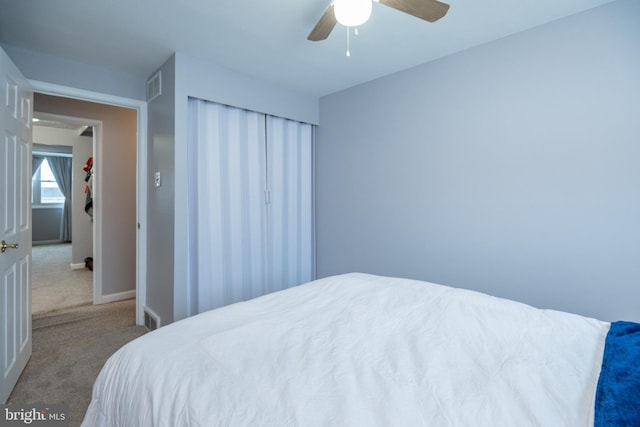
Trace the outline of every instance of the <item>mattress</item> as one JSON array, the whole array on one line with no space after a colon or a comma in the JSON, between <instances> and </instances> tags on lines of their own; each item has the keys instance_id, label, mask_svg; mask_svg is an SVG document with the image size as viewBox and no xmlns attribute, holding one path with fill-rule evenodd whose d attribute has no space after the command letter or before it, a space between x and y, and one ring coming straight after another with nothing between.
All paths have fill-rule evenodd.
<instances>
[{"instance_id":1,"label":"mattress","mask_svg":"<svg viewBox=\"0 0 640 427\"><path fill-rule=\"evenodd\" d=\"M475 292L419 281L355 273L325 278L276 293L217 309L174 323L147 334L124 346L107 361L96 381L83 426L524 426L589 426L594 424L594 403L609 323L559 311L537 309L528 305Z\"/></svg>"}]
</instances>

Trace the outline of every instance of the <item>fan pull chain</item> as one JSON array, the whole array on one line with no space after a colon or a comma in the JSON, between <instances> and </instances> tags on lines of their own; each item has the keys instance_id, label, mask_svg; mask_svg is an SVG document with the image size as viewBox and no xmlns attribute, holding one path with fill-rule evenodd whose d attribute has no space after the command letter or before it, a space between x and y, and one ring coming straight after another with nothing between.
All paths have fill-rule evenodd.
<instances>
[{"instance_id":1,"label":"fan pull chain","mask_svg":"<svg viewBox=\"0 0 640 427\"><path fill-rule=\"evenodd\" d=\"M346 27L347 31L347 41L346 56L349 57L351 56L350 47L350 31L352 27ZM353 27L355 37L359 35L359 32L358 27Z\"/></svg>"},{"instance_id":2,"label":"fan pull chain","mask_svg":"<svg viewBox=\"0 0 640 427\"><path fill-rule=\"evenodd\" d=\"M350 27L346 27L347 31L346 30L347 35L346 56L349 57L351 56L350 49Z\"/></svg>"}]
</instances>

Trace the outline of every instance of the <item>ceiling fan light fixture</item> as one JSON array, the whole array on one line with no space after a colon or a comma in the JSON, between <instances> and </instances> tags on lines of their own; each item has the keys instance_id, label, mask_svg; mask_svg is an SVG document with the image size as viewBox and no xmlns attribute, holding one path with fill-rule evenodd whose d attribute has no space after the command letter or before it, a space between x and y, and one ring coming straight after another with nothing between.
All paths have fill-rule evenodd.
<instances>
[{"instance_id":1,"label":"ceiling fan light fixture","mask_svg":"<svg viewBox=\"0 0 640 427\"><path fill-rule=\"evenodd\" d=\"M341 24L348 27L356 27L365 23L370 17L372 10L372 0L335 0L334 5L334 11L336 20Z\"/></svg>"}]
</instances>

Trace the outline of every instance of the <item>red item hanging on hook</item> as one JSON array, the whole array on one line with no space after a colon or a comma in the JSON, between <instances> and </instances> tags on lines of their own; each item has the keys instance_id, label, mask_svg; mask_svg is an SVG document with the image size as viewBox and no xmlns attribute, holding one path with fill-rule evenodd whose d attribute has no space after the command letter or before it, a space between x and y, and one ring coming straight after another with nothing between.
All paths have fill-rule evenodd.
<instances>
[{"instance_id":1,"label":"red item hanging on hook","mask_svg":"<svg viewBox=\"0 0 640 427\"><path fill-rule=\"evenodd\" d=\"M89 157L83 169L86 172L90 172L88 171L92 168L93 158L91 157Z\"/></svg>"}]
</instances>

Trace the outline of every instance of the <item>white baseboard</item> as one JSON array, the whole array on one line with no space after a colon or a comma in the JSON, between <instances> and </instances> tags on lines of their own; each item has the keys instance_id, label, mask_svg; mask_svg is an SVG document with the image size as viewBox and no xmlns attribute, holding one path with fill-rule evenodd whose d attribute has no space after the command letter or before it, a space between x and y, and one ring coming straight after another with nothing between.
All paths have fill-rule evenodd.
<instances>
[{"instance_id":1,"label":"white baseboard","mask_svg":"<svg viewBox=\"0 0 640 427\"><path fill-rule=\"evenodd\" d=\"M136 296L136 291L134 290L124 292L112 294L102 296L101 301L97 304L103 304L120 301L135 298Z\"/></svg>"},{"instance_id":2,"label":"white baseboard","mask_svg":"<svg viewBox=\"0 0 640 427\"><path fill-rule=\"evenodd\" d=\"M86 268L86 264L84 263L71 263L70 266L71 270L81 270Z\"/></svg>"},{"instance_id":3,"label":"white baseboard","mask_svg":"<svg viewBox=\"0 0 640 427\"><path fill-rule=\"evenodd\" d=\"M60 240L43 240L39 241L34 241L32 242L32 246L38 246L56 244L61 244L66 243Z\"/></svg>"}]
</instances>

